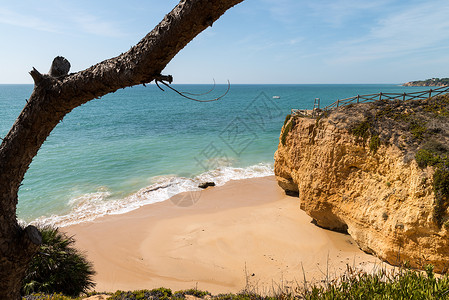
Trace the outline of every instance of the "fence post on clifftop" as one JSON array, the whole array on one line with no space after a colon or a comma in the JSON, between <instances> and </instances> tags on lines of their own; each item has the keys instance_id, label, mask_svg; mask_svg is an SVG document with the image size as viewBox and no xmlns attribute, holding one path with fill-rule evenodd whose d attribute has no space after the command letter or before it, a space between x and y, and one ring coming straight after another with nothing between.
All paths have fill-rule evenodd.
<instances>
[{"instance_id":1,"label":"fence post on clifftop","mask_svg":"<svg viewBox=\"0 0 449 300\"><path fill-rule=\"evenodd\" d=\"M431 88L429 91L429 98L431 98L432 90Z\"/></svg>"},{"instance_id":2,"label":"fence post on clifftop","mask_svg":"<svg viewBox=\"0 0 449 300\"><path fill-rule=\"evenodd\" d=\"M379 100L383 99L382 98L382 92L380 92L379 95Z\"/></svg>"},{"instance_id":3,"label":"fence post on clifftop","mask_svg":"<svg viewBox=\"0 0 449 300\"><path fill-rule=\"evenodd\" d=\"M357 95L357 103L359 103L359 97L361 96Z\"/></svg>"},{"instance_id":4,"label":"fence post on clifftop","mask_svg":"<svg viewBox=\"0 0 449 300\"><path fill-rule=\"evenodd\" d=\"M405 101L406 93L404 91L403 96L403 101Z\"/></svg>"},{"instance_id":5,"label":"fence post on clifftop","mask_svg":"<svg viewBox=\"0 0 449 300\"><path fill-rule=\"evenodd\" d=\"M337 103L336 107L339 107L339 99L337 99Z\"/></svg>"}]
</instances>

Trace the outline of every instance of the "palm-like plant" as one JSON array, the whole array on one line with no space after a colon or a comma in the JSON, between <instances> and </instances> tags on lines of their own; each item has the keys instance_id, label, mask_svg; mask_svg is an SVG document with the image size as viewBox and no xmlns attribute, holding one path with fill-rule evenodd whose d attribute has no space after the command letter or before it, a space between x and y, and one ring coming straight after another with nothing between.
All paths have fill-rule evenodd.
<instances>
[{"instance_id":1,"label":"palm-like plant","mask_svg":"<svg viewBox=\"0 0 449 300\"><path fill-rule=\"evenodd\" d=\"M30 264L23 283L22 293L25 295L38 292L51 293L62 293L69 296L78 296L81 292L86 292L95 286L93 279L94 271L91 263L87 261L83 254L73 247L75 240L55 228L47 226L40 229L42 236L42 242L39 253L34 256Z\"/></svg>"}]
</instances>

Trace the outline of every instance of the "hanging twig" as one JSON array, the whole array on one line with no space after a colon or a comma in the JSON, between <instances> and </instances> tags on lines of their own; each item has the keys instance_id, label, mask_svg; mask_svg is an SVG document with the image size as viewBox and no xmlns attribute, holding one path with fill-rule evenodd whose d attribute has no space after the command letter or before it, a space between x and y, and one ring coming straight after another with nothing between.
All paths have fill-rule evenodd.
<instances>
[{"instance_id":1,"label":"hanging twig","mask_svg":"<svg viewBox=\"0 0 449 300\"><path fill-rule=\"evenodd\" d=\"M213 81L214 83L212 88L208 91L204 93L198 94L187 92L181 92L184 94L194 96L202 96L210 93L215 89L216 85L215 79L213 79Z\"/></svg>"},{"instance_id":2,"label":"hanging twig","mask_svg":"<svg viewBox=\"0 0 449 300\"><path fill-rule=\"evenodd\" d=\"M158 83L159 81L160 80L155 80L155 82L157 86L160 90L165 91L165 90L160 87ZM160 82L162 82L161 80Z\"/></svg>"},{"instance_id":3,"label":"hanging twig","mask_svg":"<svg viewBox=\"0 0 449 300\"><path fill-rule=\"evenodd\" d=\"M188 96L186 96L184 92L180 92L170 86L164 82L161 82L170 89L177 93L183 97L193 101L202 102L211 102L220 100L222 98L229 92L230 88L230 83L228 79L228 87L225 93L217 98L205 100L196 99Z\"/></svg>"},{"instance_id":4,"label":"hanging twig","mask_svg":"<svg viewBox=\"0 0 449 300\"><path fill-rule=\"evenodd\" d=\"M159 89L163 90L161 91L166 91L160 87L158 83L159 82L166 84L163 82L166 81L170 84L172 83L173 79L174 78L170 75L164 75L158 74L160 75L155 76L154 80Z\"/></svg>"},{"instance_id":5,"label":"hanging twig","mask_svg":"<svg viewBox=\"0 0 449 300\"><path fill-rule=\"evenodd\" d=\"M202 95L210 93L214 88L212 90L202 94L194 94L186 92L181 92L172 87L164 81L169 81L167 82L171 83L173 79L172 76L168 75L168 76L159 75L159 76L155 78L155 82L158 87L163 91L164 91L160 85L159 87L159 82L161 83L181 96L190 100L198 102L210 102L219 100L222 98L229 92L230 88L230 83L228 79L227 83L228 81L228 87L225 93L217 98L205 100L197 99L187 96L188 95ZM215 79L214 81L214 86L215 88Z\"/></svg>"}]
</instances>

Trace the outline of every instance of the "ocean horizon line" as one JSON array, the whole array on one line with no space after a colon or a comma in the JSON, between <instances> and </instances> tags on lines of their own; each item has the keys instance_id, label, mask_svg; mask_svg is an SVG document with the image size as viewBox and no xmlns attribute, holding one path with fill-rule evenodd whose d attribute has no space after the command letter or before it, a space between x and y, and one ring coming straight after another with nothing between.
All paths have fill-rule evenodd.
<instances>
[{"instance_id":1,"label":"ocean horizon line","mask_svg":"<svg viewBox=\"0 0 449 300\"><path fill-rule=\"evenodd\" d=\"M234 83L230 82L231 86L234 85L272 85L285 86L306 85L401 85L405 83L406 82L394 83ZM212 83L173 83L170 85L215 85ZM13 85L25 85L34 86L34 83L0 83L0 86ZM216 83L216 85L228 85L227 81L222 83ZM130 86L130 88L138 86L142 86L142 84L138 84L140 85ZM152 83L151 81L150 84Z\"/></svg>"}]
</instances>

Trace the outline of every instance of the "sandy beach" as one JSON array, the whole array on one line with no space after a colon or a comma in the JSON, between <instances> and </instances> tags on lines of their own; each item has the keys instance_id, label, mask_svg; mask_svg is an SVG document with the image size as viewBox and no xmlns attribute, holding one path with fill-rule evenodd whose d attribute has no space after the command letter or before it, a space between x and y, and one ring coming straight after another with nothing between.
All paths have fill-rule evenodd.
<instances>
[{"instance_id":1,"label":"sandy beach","mask_svg":"<svg viewBox=\"0 0 449 300\"><path fill-rule=\"evenodd\" d=\"M86 253L89 260L93 262L96 273L97 291L133 290L166 287L175 290L197 288L215 293L238 292L244 288L247 281L260 292L267 292L272 288L281 285L294 285L302 282L305 274L307 281L317 281L340 274L346 269L346 265L359 267L369 271L381 264L378 259L361 251L350 236L322 229L311 223L311 218L300 210L298 198L286 196L276 183L274 176L227 182L224 186L209 188L201 192L180 194L167 201L149 205L125 214L102 217L93 222L83 223L63 228L69 235L74 235L77 247Z\"/></svg>"}]
</instances>

